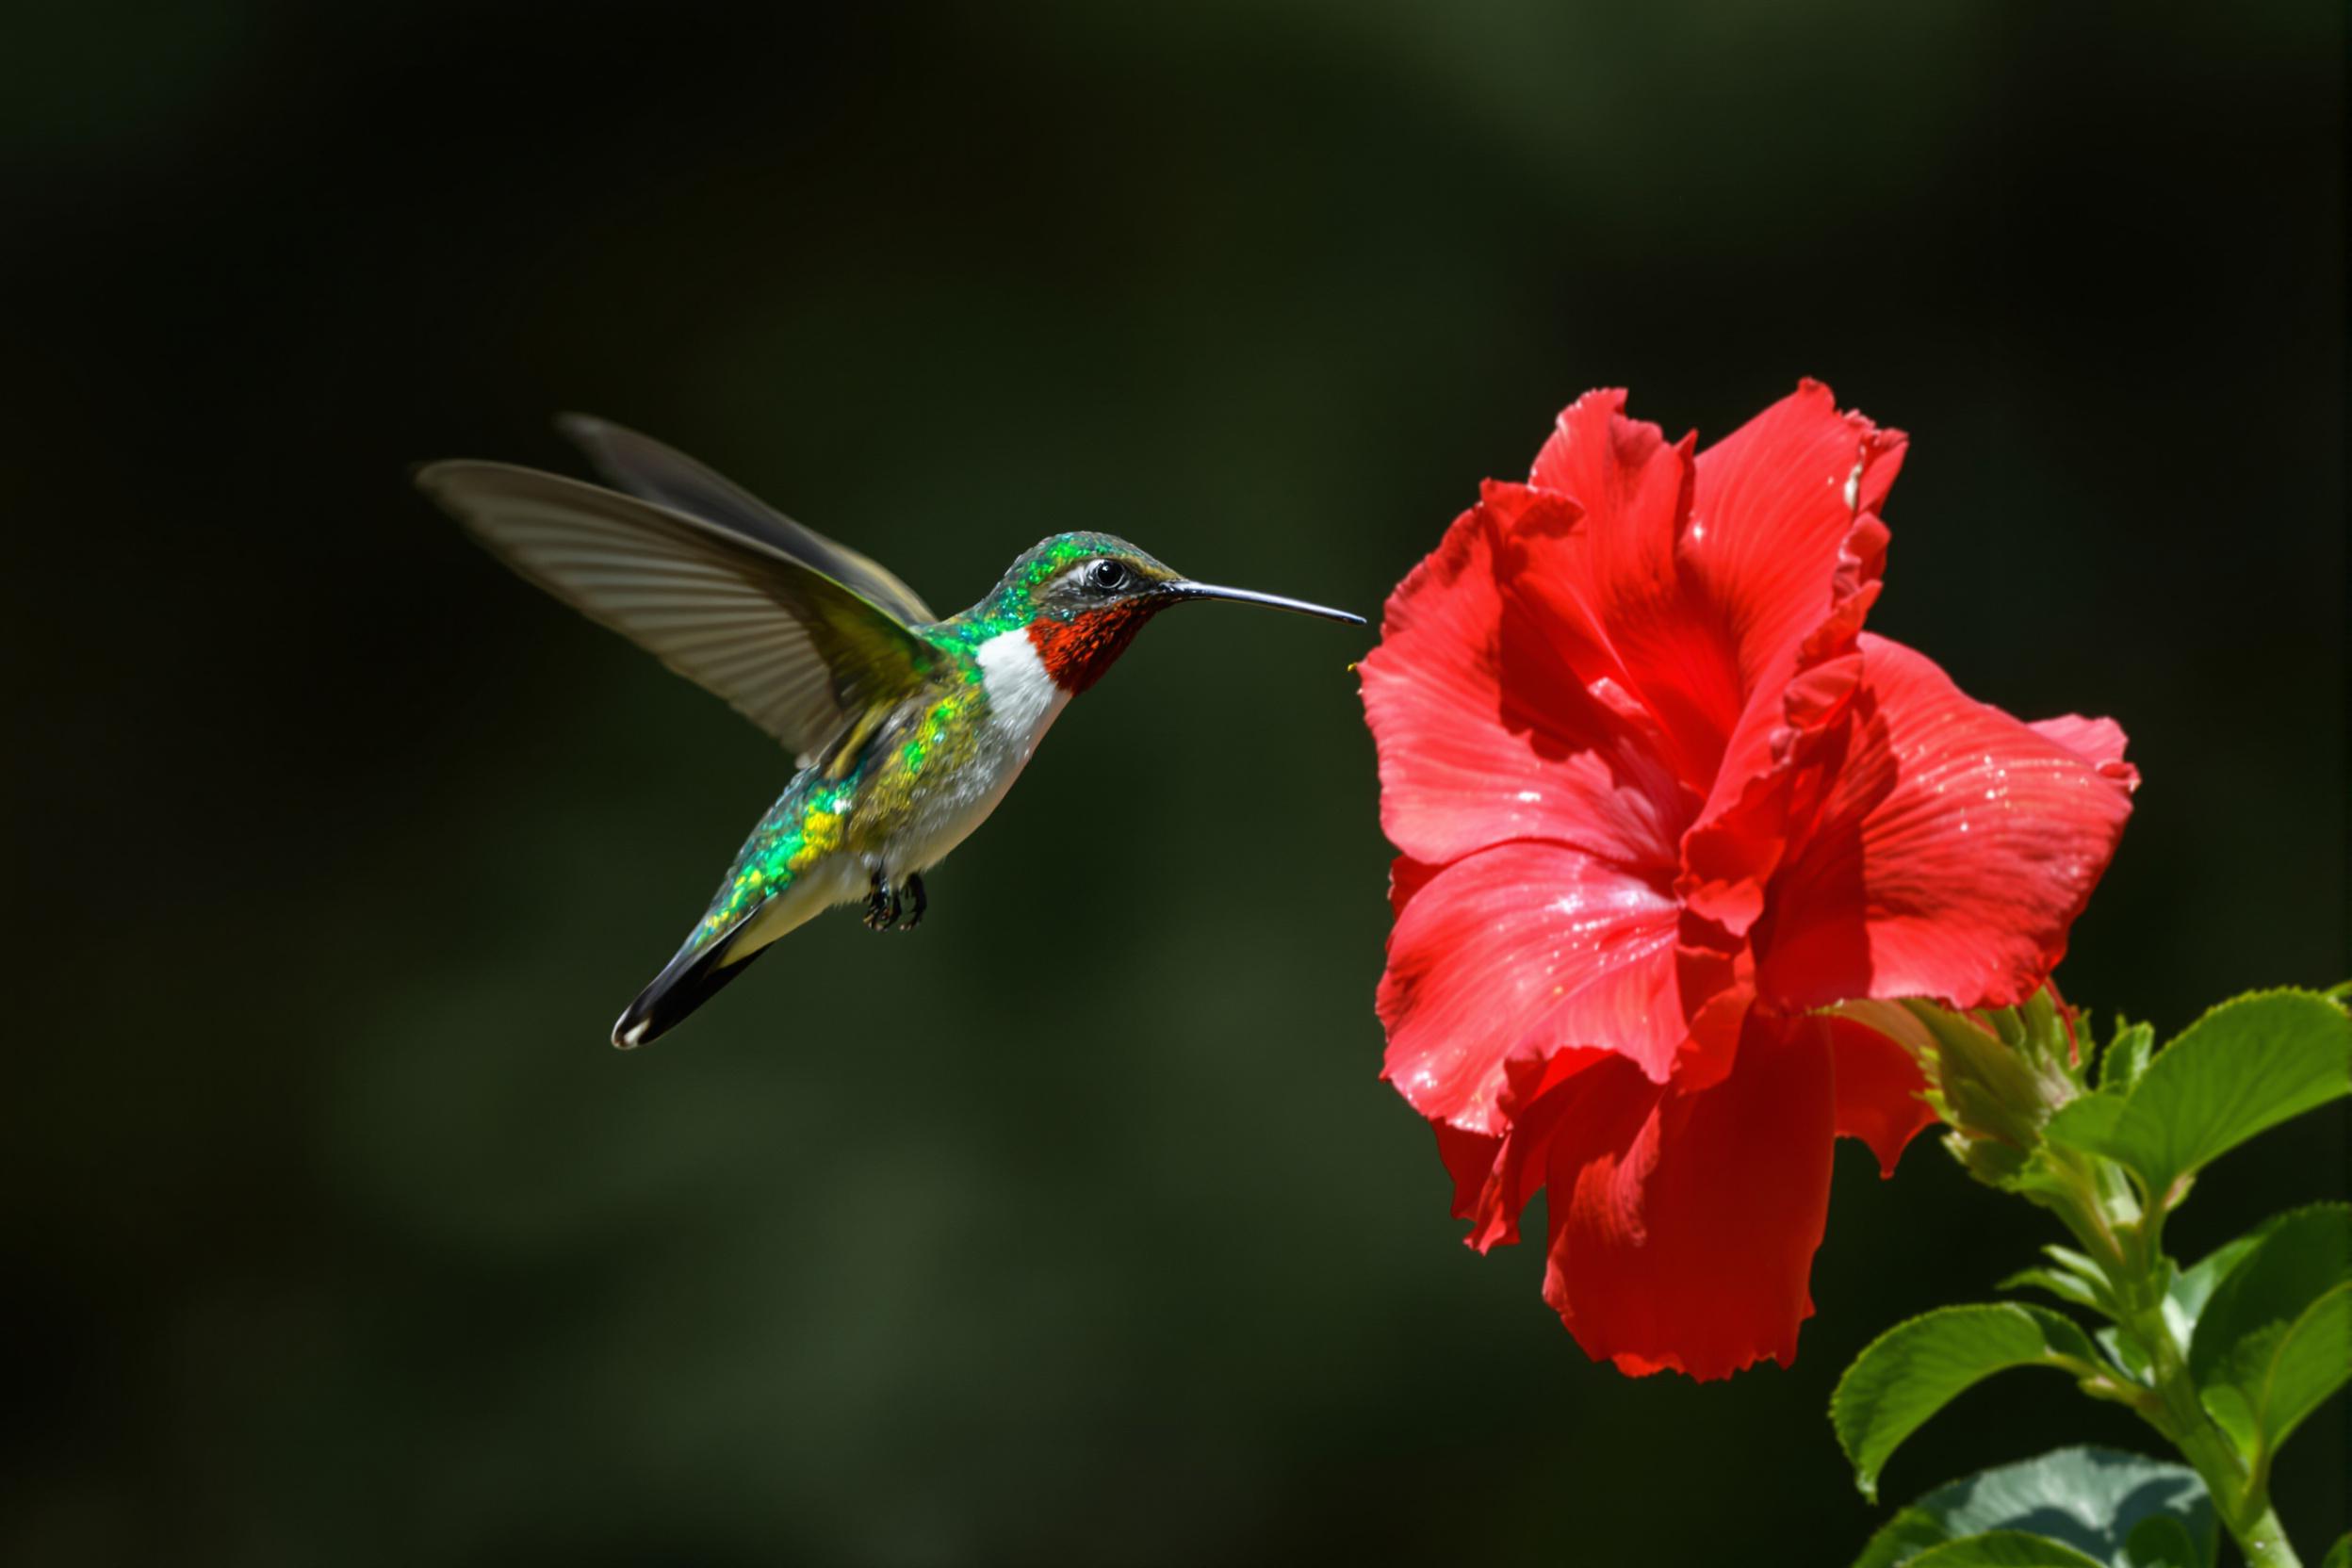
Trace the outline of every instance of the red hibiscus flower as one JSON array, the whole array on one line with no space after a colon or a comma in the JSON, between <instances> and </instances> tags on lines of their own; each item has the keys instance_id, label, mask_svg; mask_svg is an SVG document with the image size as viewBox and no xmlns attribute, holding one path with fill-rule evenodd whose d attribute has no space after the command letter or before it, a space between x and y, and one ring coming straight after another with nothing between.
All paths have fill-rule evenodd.
<instances>
[{"instance_id":1,"label":"red hibiscus flower","mask_svg":"<svg viewBox=\"0 0 2352 1568\"><path fill-rule=\"evenodd\" d=\"M1586 1351L1636 1375L1671 1367L1706 1380L1793 1353L1825 1216L1834 1137L1864 1138L1886 1170L1930 1117L1914 1061L1886 1037L1817 1010L1844 1000L1926 997L1965 1008L2019 1003L2044 983L2115 846L2136 781L2113 722L2068 717L2030 726L1967 696L1926 657L1859 629L1878 589L1888 533L1877 515L1905 446L1809 383L1704 453L1622 415L1622 392L1591 393L1564 413L1524 485L1494 482L1388 601L1380 645L1363 662L1364 701L1379 750L1383 828L1396 845L1393 929L1378 1007L1389 1037L1385 1074L1433 1125L1476 1248L1512 1241L1527 1199L1549 1185L1546 1298Z\"/></svg>"}]
</instances>

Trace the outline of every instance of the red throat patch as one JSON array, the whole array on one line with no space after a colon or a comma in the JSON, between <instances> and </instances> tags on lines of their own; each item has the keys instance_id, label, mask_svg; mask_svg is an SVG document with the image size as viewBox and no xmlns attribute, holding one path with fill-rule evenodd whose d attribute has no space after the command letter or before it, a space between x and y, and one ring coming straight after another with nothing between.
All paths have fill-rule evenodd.
<instances>
[{"instance_id":1,"label":"red throat patch","mask_svg":"<svg viewBox=\"0 0 2352 1568\"><path fill-rule=\"evenodd\" d=\"M1106 672L1160 606L1138 600L1125 600L1064 620L1037 619L1027 629L1046 671L1059 687L1073 694L1085 691Z\"/></svg>"}]
</instances>

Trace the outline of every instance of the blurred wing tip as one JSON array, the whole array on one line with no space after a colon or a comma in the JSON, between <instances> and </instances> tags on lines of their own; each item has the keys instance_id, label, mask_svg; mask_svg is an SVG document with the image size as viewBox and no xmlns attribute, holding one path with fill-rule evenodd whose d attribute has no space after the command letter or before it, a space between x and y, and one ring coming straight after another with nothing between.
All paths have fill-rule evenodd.
<instances>
[{"instance_id":1,"label":"blurred wing tip","mask_svg":"<svg viewBox=\"0 0 2352 1568\"><path fill-rule=\"evenodd\" d=\"M561 434L578 444L597 439L618 429L612 422L596 416L578 411L558 411L551 419L552 426Z\"/></svg>"},{"instance_id":2,"label":"blurred wing tip","mask_svg":"<svg viewBox=\"0 0 2352 1568\"><path fill-rule=\"evenodd\" d=\"M454 503L468 479L478 477L486 468L494 466L479 460L462 459L438 459L410 464L408 471L411 483L430 499L463 516Z\"/></svg>"},{"instance_id":3,"label":"blurred wing tip","mask_svg":"<svg viewBox=\"0 0 2352 1568\"><path fill-rule=\"evenodd\" d=\"M477 477L487 474L526 473L535 472L512 464L482 459L450 458L427 461L411 465L412 478L421 486L445 484L467 477Z\"/></svg>"}]
</instances>

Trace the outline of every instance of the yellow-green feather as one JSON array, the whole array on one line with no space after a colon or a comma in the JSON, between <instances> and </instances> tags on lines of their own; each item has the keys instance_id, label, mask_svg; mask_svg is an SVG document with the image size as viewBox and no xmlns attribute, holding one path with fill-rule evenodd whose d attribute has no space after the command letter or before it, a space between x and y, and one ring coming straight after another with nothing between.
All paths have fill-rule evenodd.
<instances>
[{"instance_id":1,"label":"yellow-green feather","mask_svg":"<svg viewBox=\"0 0 2352 1568\"><path fill-rule=\"evenodd\" d=\"M907 660L896 645L900 628L872 626L872 609L843 594L841 604L824 603L817 613L828 658L875 674L887 669L900 685L850 726L825 757L795 776L751 834L684 950L689 954L730 931L836 854L878 855L912 824L926 795L975 761L990 703L977 653L991 638L1024 628L1034 615L1038 590L1080 561L1124 546L1103 534L1071 533L1052 538L1018 559L988 598L947 621L911 629L916 639L938 656L926 665Z\"/></svg>"}]
</instances>

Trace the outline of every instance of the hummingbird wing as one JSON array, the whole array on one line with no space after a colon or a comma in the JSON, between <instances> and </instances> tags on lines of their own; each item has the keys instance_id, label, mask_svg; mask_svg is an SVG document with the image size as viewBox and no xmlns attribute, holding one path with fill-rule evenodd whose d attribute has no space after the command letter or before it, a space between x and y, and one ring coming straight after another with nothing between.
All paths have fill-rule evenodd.
<instances>
[{"instance_id":1,"label":"hummingbird wing","mask_svg":"<svg viewBox=\"0 0 2352 1568\"><path fill-rule=\"evenodd\" d=\"M858 715L901 697L936 671L943 656L889 611L778 547L696 515L556 475L498 463L453 460L426 466L415 476L419 486L512 568L598 622L631 638L675 670L718 694L794 752L803 767Z\"/></svg>"},{"instance_id":2,"label":"hummingbird wing","mask_svg":"<svg viewBox=\"0 0 2352 1568\"><path fill-rule=\"evenodd\" d=\"M800 560L912 626L939 619L913 590L878 563L789 518L698 462L650 437L590 416L568 413L556 418L557 429L582 449L608 482L633 495L723 526Z\"/></svg>"}]
</instances>

